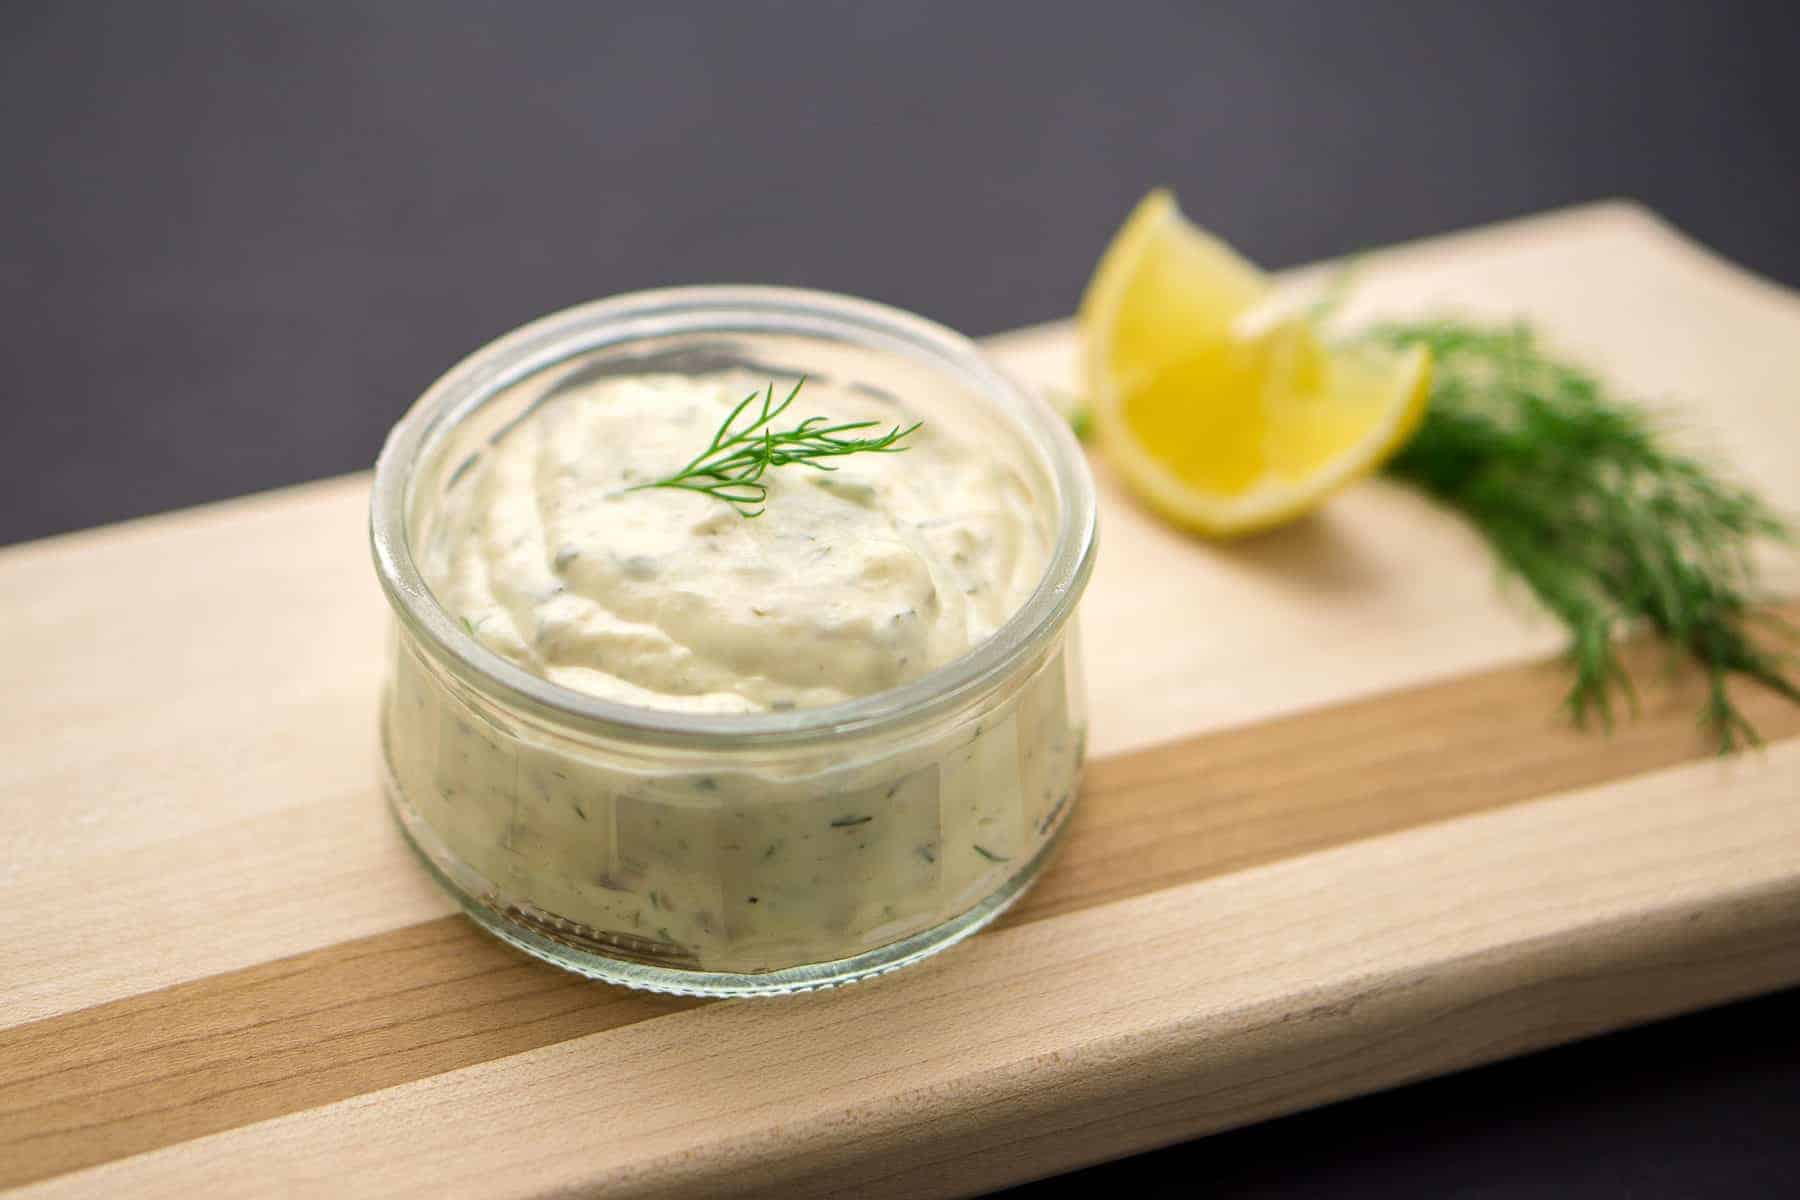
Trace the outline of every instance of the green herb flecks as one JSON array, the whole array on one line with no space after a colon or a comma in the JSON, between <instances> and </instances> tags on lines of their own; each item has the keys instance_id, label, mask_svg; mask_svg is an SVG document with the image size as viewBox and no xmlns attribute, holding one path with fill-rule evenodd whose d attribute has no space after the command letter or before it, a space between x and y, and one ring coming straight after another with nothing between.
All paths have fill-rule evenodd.
<instances>
[{"instance_id":1,"label":"green herb flecks","mask_svg":"<svg viewBox=\"0 0 1800 1200\"><path fill-rule=\"evenodd\" d=\"M1063 416L1076 439L1083 442L1090 440L1094 430L1094 415L1091 401L1071 391L1053 386L1045 386L1044 396L1052 408Z\"/></svg>"},{"instance_id":2,"label":"green herb flecks","mask_svg":"<svg viewBox=\"0 0 1800 1200\"><path fill-rule=\"evenodd\" d=\"M837 469L825 461L859 453L897 453L909 448L899 443L923 424L891 427L886 433L868 437L848 436L880 425L872 420L828 424L828 417L811 416L789 430L775 430L772 424L788 410L807 380L801 378L781 402L774 401L772 380L765 392L752 392L731 411L714 435L709 446L678 471L665 478L631 487L627 491L666 488L698 492L731 505L746 519L763 515L769 489L763 478L769 470L796 463L826 472ZM756 416L741 428L733 428L759 396L761 401Z\"/></svg>"},{"instance_id":3,"label":"green herb flecks","mask_svg":"<svg viewBox=\"0 0 1800 1200\"><path fill-rule=\"evenodd\" d=\"M1086 442L1091 439L1093 432L1094 418L1092 408L1086 405L1081 405L1070 412L1068 420L1071 430L1079 441Z\"/></svg>"},{"instance_id":4,"label":"green herb flecks","mask_svg":"<svg viewBox=\"0 0 1800 1200\"><path fill-rule=\"evenodd\" d=\"M1788 525L1751 492L1725 482L1701 462L1669 449L1651 415L1614 395L1592 374L1550 355L1524 325L1494 327L1449 320L1378 324L1360 337L1390 347L1426 346L1435 360L1430 408L1420 430L1386 470L1460 512L1478 528L1496 555L1567 628L1575 677L1565 703L1578 726L1594 718L1610 728L1615 695L1634 700L1613 636L1640 620L1707 671L1710 689L1700 718L1723 752L1758 738L1726 689L1732 674L1746 675L1800 703L1800 690L1787 675L1791 657L1754 640L1752 544L1760 537L1790 538Z\"/></svg>"},{"instance_id":5,"label":"green herb flecks","mask_svg":"<svg viewBox=\"0 0 1800 1200\"><path fill-rule=\"evenodd\" d=\"M996 854L979 844L973 844L973 849L984 858L991 862L998 863L1003 863L1011 861L1011 857Z\"/></svg>"}]
</instances>

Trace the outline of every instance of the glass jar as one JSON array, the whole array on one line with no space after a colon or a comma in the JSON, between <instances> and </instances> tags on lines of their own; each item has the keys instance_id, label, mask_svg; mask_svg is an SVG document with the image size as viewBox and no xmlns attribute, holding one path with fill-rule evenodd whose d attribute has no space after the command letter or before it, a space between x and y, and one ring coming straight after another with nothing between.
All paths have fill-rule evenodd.
<instances>
[{"instance_id":1,"label":"glass jar","mask_svg":"<svg viewBox=\"0 0 1800 1200\"><path fill-rule=\"evenodd\" d=\"M370 516L375 566L395 615L392 660L379 714L386 792L410 841L440 881L484 928L531 954L585 975L637 988L713 996L793 992L852 981L913 962L958 941L997 916L1044 867L1076 798L1087 730L1074 613L1095 556L1095 497L1086 465L1066 426L951 331L896 309L832 294L778 288L700 287L633 294L580 306L532 323L476 352L431 386L392 431L377 464ZM652 373L696 376L749 367L899 395L922 390L992 426L1028 464L1056 534L1044 578L1022 607L991 637L948 665L896 688L826 707L745 714L694 714L626 705L556 686L484 647L436 602L415 561L448 488L517 423L564 388L604 377Z\"/></svg>"}]
</instances>

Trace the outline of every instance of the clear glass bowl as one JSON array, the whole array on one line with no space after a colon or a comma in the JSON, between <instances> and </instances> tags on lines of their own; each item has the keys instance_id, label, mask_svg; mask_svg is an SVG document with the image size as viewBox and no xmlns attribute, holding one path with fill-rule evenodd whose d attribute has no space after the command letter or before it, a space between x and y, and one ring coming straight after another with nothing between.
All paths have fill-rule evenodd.
<instances>
[{"instance_id":1,"label":"clear glass bowl","mask_svg":"<svg viewBox=\"0 0 1800 1200\"><path fill-rule=\"evenodd\" d=\"M1064 423L949 330L892 308L837 295L779 288L704 287L633 294L568 309L485 346L435 383L394 428L377 464L370 523L376 569L395 614L392 660L380 716L386 791L406 833L430 869L480 925L531 954L582 974L633 987L701 996L784 993L840 984L902 966L958 941L997 916L1043 868L1076 798L1087 730L1074 616L1096 552L1094 485ZM440 500L467 467L558 389L606 375L714 372L748 368L938 399L992 425L1031 466L1057 535L1039 588L996 634L953 663L898 688L827 707L752 714L692 714L629 706L566 689L527 672L478 643L435 601L410 552L429 535Z\"/></svg>"}]
</instances>

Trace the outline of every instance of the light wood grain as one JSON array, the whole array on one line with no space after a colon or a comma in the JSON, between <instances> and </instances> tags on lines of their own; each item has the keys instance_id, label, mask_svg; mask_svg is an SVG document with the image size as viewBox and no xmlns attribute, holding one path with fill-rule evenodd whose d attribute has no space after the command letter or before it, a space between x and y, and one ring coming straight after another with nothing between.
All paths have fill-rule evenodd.
<instances>
[{"instance_id":1,"label":"light wood grain","mask_svg":"<svg viewBox=\"0 0 1800 1200\"><path fill-rule=\"evenodd\" d=\"M1557 628L1496 582L1482 545L1452 516L1380 480L1357 486L1314 519L1227 550L1184 539L1135 507L1101 465L1103 552L1082 612L1097 762L1064 855L1003 927L931 965L839 994L771 1005L665 1002L572 982L477 938L405 853L374 788L374 706L386 617L367 565L361 475L0 551L0 1047L0 1176L48 1194L254 1190L532 1194L608 1184L623 1194L955 1195L1587 1033L1800 980L1800 712L1750 688L1743 700L1779 745L1725 765L1702 760L1688 683L1654 684L1646 714L1610 739L1577 735L1555 723ZM1640 209L1612 203L1400 248L1370 257L1350 315L1440 307L1528 317L1619 382L1670 401L1679 435L1725 459L1787 510L1798 513L1800 301L1693 246ZM1040 385L1073 386L1075 340L1062 324L994 340L995 356ZM1768 559L1775 593L1800 594L1800 558Z\"/></svg>"},{"instance_id":2,"label":"light wood grain","mask_svg":"<svg viewBox=\"0 0 1800 1200\"><path fill-rule=\"evenodd\" d=\"M0 724L0 904L15 918L0 925L0 1028L405 926L449 912L380 817L373 784L373 707L385 617L366 558L363 477L354 477L0 551L0 690L19 716ZM1400 488L1374 481L1351 490L1316 519L1225 550L1171 532L1124 497L1102 467L1103 551L1082 614L1097 756L1541 656L1558 646L1558 632L1520 597L1498 590L1483 547L1459 521ZM1800 480L1785 452L1800 443L1800 407L1787 402L1787 380L1800 377L1800 300L1720 264L1636 207L1607 204L1388 251L1369 259L1357 303L1376 310L1444 303L1540 318L1561 340L1648 391L1682 396L1682 423L1693 440L1724 446L1777 503L1800 513ZM995 353L1016 372L1053 387L1072 384L1074 340L1064 325L995 340ZM1800 590L1791 556L1773 564L1783 591Z\"/></svg>"},{"instance_id":3,"label":"light wood grain","mask_svg":"<svg viewBox=\"0 0 1800 1200\"><path fill-rule=\"evenodd\" d=\"M41 1178L504 1056L691 1008L700 1002L596 986L515 952L460 918L448 918L132 998L0 1034L0 1187Z\"/></svg>"},{"instance_id":4,"label":"light wood grain","mask_svg":"<svg viewBox=\"0 0 1800 1200\"><path fill-rule=\"evenodd\" d=\"M447 915L455 907L415 870L376 793L372 709L378 685L385 610L366 560L366 481L359 476L0 551L0 691L9 709L0 731L0 900L0 1027Z\"/></svg>"},{"instance_id":5,"label":"light wood grain","mask_svg":"<svg viewBox=\"0 0 1800 1200\"><path fill-rule=\"evenodd\" d=\"M998 931L918 969L836 993L770 1003L724 1002L549 1046L30 1185L21 1196L94 1195L127 1186L141 1196L259 1195L272 1177L303 1191L354 1180L359 1191L389 1195L800 1195L931 1196L966 1193L1709 1002L1792 981L1800 971L1800 742L1787 742L1757 760L1699 763L1361 842Z\"/></svg>"},{"instance_id":6,"label":"light wood grain","mask_svg":"<svg viewBox=\"0 0 1800 1200\"><path fill-rule=\"evenodd\" d=\"M0 1186L37 1179L691 1008L696 1003L598 988L510 951L459 918L442 919L0 1031ZM1062 854L1003 924L1023 924L1437 821L1711 756L1713 750L1692 721L1703 681L1659 672L1661 651L1642 640L1626 649L1625 662L1646 679L1640 718L1601 742L1554 721L1555 703L1566 680L1559 663L1510 668L1108 758L1094 764ZM1738 689L1745 711L1771 739L1800 737L1800 708L1754 685Z\"/></svg>"}]
</instances>

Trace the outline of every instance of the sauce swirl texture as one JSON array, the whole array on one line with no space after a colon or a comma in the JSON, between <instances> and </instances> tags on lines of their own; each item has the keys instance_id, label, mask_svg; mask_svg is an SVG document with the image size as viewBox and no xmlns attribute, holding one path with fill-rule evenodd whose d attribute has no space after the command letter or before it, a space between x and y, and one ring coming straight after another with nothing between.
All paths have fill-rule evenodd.
<instances>
[{"instance_id":1,"label":"sauce swirl texture","mask_svg":"<svg viewBox=\"0 0 1800 1200\"><path fill-rule=\"evenodd\" d=\"M892 688L950 662L984 640L1023 603L1040 579L1052 534L1019 466L942 420L929 420L906 440L904 453L866 453L829 460L830 472L796 463L768 472L765 512L750 520L716 498L679 489L630 489L678 469L706 444L739 400L762 384L745 374L700 382L657 376L602 382L558 397L508 434L451 493L424 557L423 570L436 595L489 647L559 685L628 704L685 711L746 712L826 705ZM807 386L791 411L892 424L908 417L891 404L849 391Z\"/></svg>"},{"instance_id":2,"label":"sauce swirl texture","mask_svg":"<svg viewBox=\"0 0 1800 1200\"><path fill-rule=\"evenodd\" d=\"M1055 537L1055 502L1015 435L936 396L915 406L875 394L809 382L789 414L905 425L924 419L903 453L849 455L827 473L792 464L769 472L766 512L751 520L711 496L638 485L668 476L704 447L734 404L767 379L732 373L700 379L654 375L589 381L534 404L461 465L416 525L419 566L439 603L491 650L566 688L630 705L679 712L750 713L822 706L887 690L949 663L989 639L1038 587ZM566 947L682 971L747 975L852 958L942 928L1029 876L1066 820L1077 784L1086 728L1072 621L1009 678L956 712L866 736L822 737L797 748L724 755L570 735L517 720L456 681L403 630L383 711L389 787L415 841L477 903Z\"/></svg>"}]
</instances>

